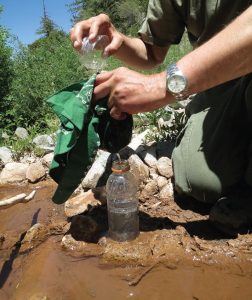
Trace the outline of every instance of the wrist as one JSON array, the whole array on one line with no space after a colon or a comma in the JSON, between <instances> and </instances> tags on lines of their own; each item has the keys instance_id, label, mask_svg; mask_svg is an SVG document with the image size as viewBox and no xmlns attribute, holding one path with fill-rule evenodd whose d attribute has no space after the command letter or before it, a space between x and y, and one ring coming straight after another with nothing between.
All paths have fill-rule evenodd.
<instances>
[{"instance_id":1,"label":"wrist","mask_svg":"<svg viewBox=\"0 0 252 300\"><path fill-rule=\"evenodd\" d=\"M157 99L159 99L160 104L160 108L161 106L165 106L175 101L175 97L167 90L166 79L166 71L163 72L151 75L149 75L151 84L149 84L150 90L151 93L155 93L154 97Z\"/></svg>"},{"instance_id":2,"label":"wrist","mask_svg":"<svg viewBox=\"0 0 252 300\"><path fill-rule=\"evenodd\" d=\"M168 65L166 72L166 88L169 93L173 95L174 98L178 101L186 99L189 95L189 82L187 77L179 66L175 63Z\"/></svg>"}]
</instances>

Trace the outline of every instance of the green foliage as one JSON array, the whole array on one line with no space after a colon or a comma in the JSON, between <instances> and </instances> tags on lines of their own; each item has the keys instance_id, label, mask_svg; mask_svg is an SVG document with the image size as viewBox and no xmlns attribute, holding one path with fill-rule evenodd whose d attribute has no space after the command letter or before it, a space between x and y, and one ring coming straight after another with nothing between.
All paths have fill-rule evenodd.
<instances>
[{"instance_id":1,"label":"green foliage","mask_svg":"<svg viewBox=\"0 0 252 300\"><path fill-rule=\"evenodd\" d=\"M46 120L52 118L53 116L45 100L49 96L65 86L82 79L83 75L78 69L79 66L77 54L72 47L68 36L61 32L53 31L47 38L43 38L37 41L28 47L22 46L15 58L14 63L14 78L11 87L11 91L8 97L11 109L7 113L10 121L7 125L9 130L14 130L16 126L26 127L32 124L40 128L47 128Z\"/></svg>"},{"instance_id":2,"label":"green foliage","mask_svg":"<svg viewBox=\"0 0 252 300\"><path fill-rule=\"evenodd\" d=\"M153 112L143 113L138 114L134 116L135 131L141 132L147 129L151 129L149 133L146 137L146 142L152 141L156 141L175 140L179 133L185 125L186 118L183 107L178 103L172 107L173 106L168 106L164 108L159 109Z\"/></svg>"},{"instance_id":3,"label":"green foliage","mask_svg":"<svg viewBox=\"0 0 252 300\"><path fill-rule=\"evenodd\" d=\"M44 13L42 19L41 17L40 27L37 31L37 34L43 35L43 37L49 37L49 35L53 32L58 30L58 27L54 22L48 15L46 11L44 0L43 1L43 7Z\"/></svg>"},{"instance_id":4,"label":"green foliage","mask_svg":"<svg viewBox=\"0 0 252 300\"><path fill-rule=\"evenodd\" d=\"M46 14L43 18L42 16L40 27L36 32L36 33L44 36L45 37L49 37L50 33L57 30L57 26Z\"/></svg>"},{"instance_id":5,"label":"green foliage","mask_svg":"<svg viewBox=\"0 0 252 300\"><path fill-rule=\"evenodd\" d=\"M72 22L75 23L81 20L89 18L97 15L101 13L107 14L111 19L113 23L119 31L121 31L127 34L135 35L138 29L144 18L147 8L148 0L125 0L121 1L111 0L92 0L88 1L84 0L75 0L69 5L69 9L72 14Z\"/></svg>"},{"instance_id":6,"label":"green foliage","mask_svg":"<svg viewBox=\"0 0 252 300\"><path fill-rule=\"evenodd\" d=\"M8 103L5 100L9 92L13 74L12 65L11 54L12 56L12 51L11 47L7 43L10 35L8 31L4 27L0 26L0 80L0 128L4 127L5 112L8 111L9 107ZM3 8L0 4L0 14L3 10Z\"/></svg>"},{"instance_id":7,"label":"green foliage","mask_svg":"<svg viewBox=\"0 0 252 300\"><path fill-rule=\"evenodd\" d=\"M136 35L144 19L146 12L146 5L144 5L143 1L131 0L125 0L121 2L120 2L117 7L117 12L120 19L119 21L120 23L119 27L121 31L130 35Z\"/></svg>"},{"instance_id":8,"label":"green foliage","mask_svg":"<svg viewBox=\"0 0 252 300\"><path fill-rule=\"evenodd\" d=\"M114 18L113 21L116 21L117 17L116 16L116 11L117 1L113 0L92 0L88 1L82 0L83 1L78 0L74 0L72 4L69 5L69 9L72 14L72 22L75 23L81 20L86 19L92 17L101 13L105 13L109 15L110 17L115 16L115 20Z\"/></svg>"}]
</instances>

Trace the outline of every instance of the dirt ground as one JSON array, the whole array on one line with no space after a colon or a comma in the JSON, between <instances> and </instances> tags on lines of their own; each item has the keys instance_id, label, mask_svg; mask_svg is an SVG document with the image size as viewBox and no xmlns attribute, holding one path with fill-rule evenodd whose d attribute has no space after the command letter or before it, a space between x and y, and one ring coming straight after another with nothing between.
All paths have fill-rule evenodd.
<instances>
[{"instance_id":1,"label":"dirt ground","mask_svg":"<svg viewBox=\"0 0 252 300\"><path fill-rule=\"evenodd\" d=\"M209 207L197 205L193 201L169 200L161 203L155 198L140 204L140 236L133 241L120 243L110 240L107 235L107 214L105 205L91 209L89 212L70 219L66 217L63 205L57 206L50 201L56 186L50 179L36 184L9 185L0 187L0 200L24 192L28 193L35 189L37 192L35 198L27 204L20 204L0 211L0 299L106 299L180 299L252 299L252 234L247 233L239 234L235 239L223 235L208 222Z\"/></svg>"}]
</instances>

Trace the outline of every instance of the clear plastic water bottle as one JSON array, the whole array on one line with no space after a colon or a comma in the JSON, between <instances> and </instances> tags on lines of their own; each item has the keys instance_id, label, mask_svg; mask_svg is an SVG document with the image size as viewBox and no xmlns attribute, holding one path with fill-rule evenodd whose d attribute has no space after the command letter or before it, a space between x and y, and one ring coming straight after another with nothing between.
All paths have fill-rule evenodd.
<instances>
[{"instance_id":1,"label":"clear plastic water bottle","mask_svg":"<svg viewBox=\"0 0 252 300\"><path fill-rule=\"evenodd\" d=\"M137 188L136 181L134 175L130 171L130 167L128 161L124 160L115 160L112 165L112 173L109 177L106 184L107 198L108 217L109 231L109 235L113 240L120 241L125 241L132 240L139 235L139 218L138 209Z\"/></svg>"},{"instance_id":2,"label":"clear plastic water bottle","mask_svg":"<svg viewBox=\"0 0 252 300\"><path fill-rule=\"evenodd\" d=\"M108 36L104 35L98 35L95 42L90 42L88 37L85 37L82 42L80 61L81 63L86 69L94 71L100 71L105 68L106 62L106 56L104 56L104 50L109 43L109 39Z\"/></svg>"}]
</instances>

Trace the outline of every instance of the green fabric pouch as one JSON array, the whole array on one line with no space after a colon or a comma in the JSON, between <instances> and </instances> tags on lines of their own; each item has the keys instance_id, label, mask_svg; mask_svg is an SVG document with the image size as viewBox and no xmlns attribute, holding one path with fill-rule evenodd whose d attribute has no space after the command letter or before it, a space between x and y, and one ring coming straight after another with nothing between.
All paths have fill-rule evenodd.
<instances>
[{"instance_id":1,"label":"green fabric pouch","mask_svg":"<svg viewBox=\"0 0 252 300\"><path fill-rule=\"evenodd\" d=\"M84 177L88 167L92 164L99 148L115 153L126 146L130 141L132 136L133 118L129 114L125 120L119 121L111 118L107 104L107 98L105 98L95 104L91 103L96 75L95 73L89 80L74 84L67 87L48 98L47 102L60 119L61 126L58 131L53 160L50 167L49 174L53 180L57 182L58 186L52 199L55 203L60 204L64 203L71 195L81 182Z\"/></svg>"}]
</instances>

